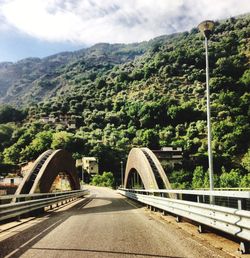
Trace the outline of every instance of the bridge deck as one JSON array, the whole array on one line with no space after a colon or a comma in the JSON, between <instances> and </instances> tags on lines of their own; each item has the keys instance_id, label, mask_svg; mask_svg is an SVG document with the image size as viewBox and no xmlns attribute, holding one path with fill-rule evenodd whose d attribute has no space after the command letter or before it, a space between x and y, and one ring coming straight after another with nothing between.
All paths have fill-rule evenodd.
<instances>
[{"instance_id":1,"label":"bridge deck","mask_svg":"<svg viewBox=\"0 0 250 258\"><path fill-rule=\"evenodd\" d=\"M89 202L85 199L79 202L69 209L55 212L48 216L34 221L31 226L25 228L11 236L2 238L0 233L0 256L3 257L10 255L12 257L100 257L206 257L230 257L221 251L210 246L204 246L200 242L193 239L191 235L186 232L179 229L174 224L166 224L154 219L142 208L138 208L128 203L126 199L110 189L98 188L92 187Z\"/></svg>"}]
</instances>

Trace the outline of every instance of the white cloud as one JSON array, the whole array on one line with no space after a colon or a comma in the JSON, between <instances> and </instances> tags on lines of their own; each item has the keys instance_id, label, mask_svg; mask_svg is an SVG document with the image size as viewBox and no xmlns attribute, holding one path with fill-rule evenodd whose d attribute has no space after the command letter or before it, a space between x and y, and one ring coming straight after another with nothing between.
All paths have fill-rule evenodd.
<instances>
[{"instance_id":1,"label":"white cloud","mask_svg":"<svg viewBox=\"0 0 250 258\"><path fill-rule=\"evenodd\" d=\"M99 42L133 42L145 40L164 34L169 34L178 31L189 30L201 21L205 19L219 19L237 15L243 13L250 12L250 4L249 0L123 0L28 0L0 0L0 20L2 24L0 27L6 30L6 26L12 27L21 32L36 38L48 41L55 42L70 41L78 43L92 44Z\"/></svg>"}]
</instances>

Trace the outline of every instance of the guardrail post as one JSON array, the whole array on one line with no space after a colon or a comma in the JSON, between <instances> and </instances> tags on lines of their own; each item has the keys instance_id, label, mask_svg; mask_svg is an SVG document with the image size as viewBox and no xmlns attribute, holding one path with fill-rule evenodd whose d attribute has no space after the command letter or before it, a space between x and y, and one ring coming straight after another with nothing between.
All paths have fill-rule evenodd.
<instances>
[{"instance_id":1,"label":"guardrail post","mask_svg":"<svg viewBox=\"0 0 250 258\"><path fill-rule=\"evenodd\" d=\"M166 211L164 209L162 212L163 217L164 216L168 215Z\"/></svg>"},{"instance_id":2,"label":"guardrail post","mask_svg":"<svg viewBox=\"0 0 250 258\"><path fill-rule=\"evenodd\" d=\"M198 225L198 232L200 233L204 233L204 226L202 225Z\"/></svg>"},{"instance_id":3,"label":"guardrail post","mask_svg":"<svg viewBox=\"0 0 250 258\"><path fill-rule=\"evenodd\" d=\"M16 222L20 222L21 221L21 217L22 216L18 215L16 220L18 221ZM16 201L17 202L20 200L17 198Z\"/></svg>"},{"instance_id":4,"label":"guardrail post","mask_svg":"<svg viewBox=\"0 0 250 258\"><path fill-rule=\"evenodd\" d=\"M210 195L209 199L210 197L210 204L214 205L215 203L215 196L211 195Z\"/></svg>"},{"instance_id":5,"label":"guardrail post","mask_svg":"<svg viewBox=\"0 0 250 258\"><path fill-rule=\"evenodd\" d=\"M176 221L177 223L181 222L181 217L179 216L176 217Z\"/></svg>"},{"instance_id":6,"label":"guardrail post","mask_svg":"<svg viewBox=\"0 0 250 258\"><path fill-rule=\"evenodd\" d=\"M250 243L248 242L242 242L241 241L240 246L238 250L239 250L241 254L249 254L250 252Z\"/></svg>"},{"instance_id":7,"label":"guardrail post","mask_svg":"<svg viewBox=\"0 0 250 258\"><path fill-rule=\"evenodd\" d=\"M237 202L238 204L238 209L241 210L242 210L242 200L240 199L239 198Z\"/></svg>"},{"instance_id":8,"label":"guardrail post","mask_svg":"<svg viewBox=\"0 0 250 258\"><path fill-rule=\"evenodd\" d=\"M244 199L238 199L237 204L238 202L238 208L239 210L246 209L246 200Z\"/></svg>"}]
</instances>

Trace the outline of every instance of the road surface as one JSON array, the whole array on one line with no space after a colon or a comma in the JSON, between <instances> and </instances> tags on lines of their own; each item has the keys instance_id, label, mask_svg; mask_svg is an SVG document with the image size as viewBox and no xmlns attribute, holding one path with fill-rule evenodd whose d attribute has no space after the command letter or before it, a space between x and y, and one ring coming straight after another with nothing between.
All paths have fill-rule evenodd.
<instances>
[{"instance_id":1,"label":"road surface","mask_svg":"<svg viewBox=\"0 0 250 258\"><path fill-rule=\"evenodd\" d=\"M165 223L154 218L142 208L135 206L126 199L110 189L90 187L90 196L78 202L70 208L57 211L52 213L48 216L35 220L26 228L18 229L10 236L1 238L0 233L0 257L40 257L44 258L53 257L128 257L172 257L176 258L193 257L205 258L208 257L232 257L225 253L209 245L205 246L198 241L193 239L191 235L171 224Z\"/></svg>"}]
</instances>

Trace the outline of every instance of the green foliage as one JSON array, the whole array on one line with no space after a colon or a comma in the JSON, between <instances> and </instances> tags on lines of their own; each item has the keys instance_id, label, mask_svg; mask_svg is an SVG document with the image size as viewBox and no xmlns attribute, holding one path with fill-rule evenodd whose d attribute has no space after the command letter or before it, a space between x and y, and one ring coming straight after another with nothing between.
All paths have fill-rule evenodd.
<instances>
[{"instance_id":1,"label":"green foliage","mask_svg":"<svg viewBox=\"0 0 250 258\"><path fill-rule=\"evenodd\" d=\"M193 171L192 184L192 189L208 189L210 186L209 173L208 169L206 172L202 166L196 166L195 170ZM216 172L215 172L213 176L214 182L214 187L220 187L220 178Z\"/></svg>"},{"instance_id":2,"label":"green foliage","mask_svg":"<svg viewBox=\"0 0 250 258\"><path fill-rule=\"evenodd\" d=\"M31 142L31 143L24 148L21 152L21 156L20 160L23 161L27 161L31 159L35 159L37 157L42 153L48 149L49 149L52 142L52 132L50 131L44 131L35 135L35 137Z\"/></svg>"},{"instance_id":3,"label":"green foliage","mask_svg":"<svg viewBox=\"0 0 250 258\"><path fill-rule=\"evenodd\" d=\"M230 172L226 172L226 171L224 168L220 177L220 187L225 188L236 188L240 186L241 178L240 171L237 169L232 169Z\"/></svg>"},{"instance_id":4,"label":"green foliage","mask_svg":"<svg viewBox=\"0 0 250 258\"><path fill-rule=\"evenodd\" d=\"M22 121L25 117L25 112L19 110L14 108L14 107L7 105L3 105L5 106L0 106L0 124L4 123L13 122L17 122Z\"/></svg>"},{"instance_id":5,"label":"green foliage","mask_svg":"<svg viewBox=\"0 0 250 258\"><path fill-rule=\"evenodd\" d=\"M199 111L195 109L195 103L193 102L184 102L180 105L171 105L167 111L170 118L173 120L174 124L182 124L180 123L195 121L202 117L202 112ZM188 116L185 115L188 114Z\"/></svg>"},{"instance_id":6,"label":"green foliage","mask_svg":"<svg viewBox=\"0 0 250 258\"><path fill-rule=\"evenodd\" d=\"M204 188L204 182L206 173L203 168L202 166L197 166L194 171L193 173L192 184L192 189L195 189Z\"/></svg>"},{"instance_id":7,"label":"green foliage","mask_svg":"<svg viewBox=\"0 0 250 258\"><path fill-rule=\"evenodd\" d=\"M248 171L249 174L250 172L250 147L243 157L241 163L244 168Z\"/></svg>"},{"instance_id":8,"label":"green foliage","mask_svg":"<svg viewBox=\"0 0 250 258\"><path fill-rule=\"evenodd\" d=\"M94 175L91 180L91 184L97 186L109 187L113 187L114 185L114 177L112 172L103 172L103 174L101 175Z\"/></svg>"},{"instance_id":9,"label":"green foliage","mask_svg":"<svg viewBox=\"0 0 250 258\"><path fill-rule=\"evenodd\" d=\"M170 176L170 179L171 185L173 189L189 189L190 187L190 177L191 177L190 173L182 169L181 170L173 171Z\"/></svg>"},{"instance_id":10,"label":"green foliage","mask_svg":"<svg viewBox=\"0 0 250 258\"><path fill-rule=\"evenodd\" d=\"M5 149L3 153L4 157L4 163L11 164L17 164L19 163L20 153L21 150L18 144L13 144L13 145Z\"/></svg>"},{"instance_id":11,"label":"green foliage","mask_svg":"<svg viewBox=\"0 0 250 258\"><path fill-rule=\"evenodd\" d=\"M70 145L71 145L74 139L74 135L65 131L60 131L62 132L57 132L53 134L52 139L51 148L54 149L70 149Z\"/></svg>"},{"instance_id":12,"label":"green foliage","mask_svg":"<svg viewBox=\"0 0 250 258\"><path fill-rule=\"evenodd\" d=\"M247 86L249 86L250 84L250 69L249 69L247 70L246 70L240 79L240 81L246 85Z\"/></svg>"},{"instance_id":13,"label":"green foliage","mask_svg":"<svg viewBox=\"0 0 250 258\"><path fill-rule=\"evenodd\" d=\"M245 188L250 188L250 173L249 173L245 175L244 175L241 180L240 185L240 187Z\"/></svg>"},{"instance_id":14,"label":"green foliage","mask_svg":"<svg viewBox=\"0 0 250 258\"><path fill-rule=\"evenodd\" d=\"M153 129L147 129L145 130L138 130L136 134L136 136L133 140L133 144L141 146L145 146L151 148L151 149L155 149L159 148L159 137L157 131Z\"/></svg>"},{"instance_id":15,"label":"green foliage","mask_svg":"<svg viewBox=\"0 0 250 258\"><path fill-rule=\"evenodd\" d=\"M12 137L12 134L14 130L13 126L5 124L0 124L0 151L2 150L9 145L10 142Z\"/></svg>"}]
</instances>

